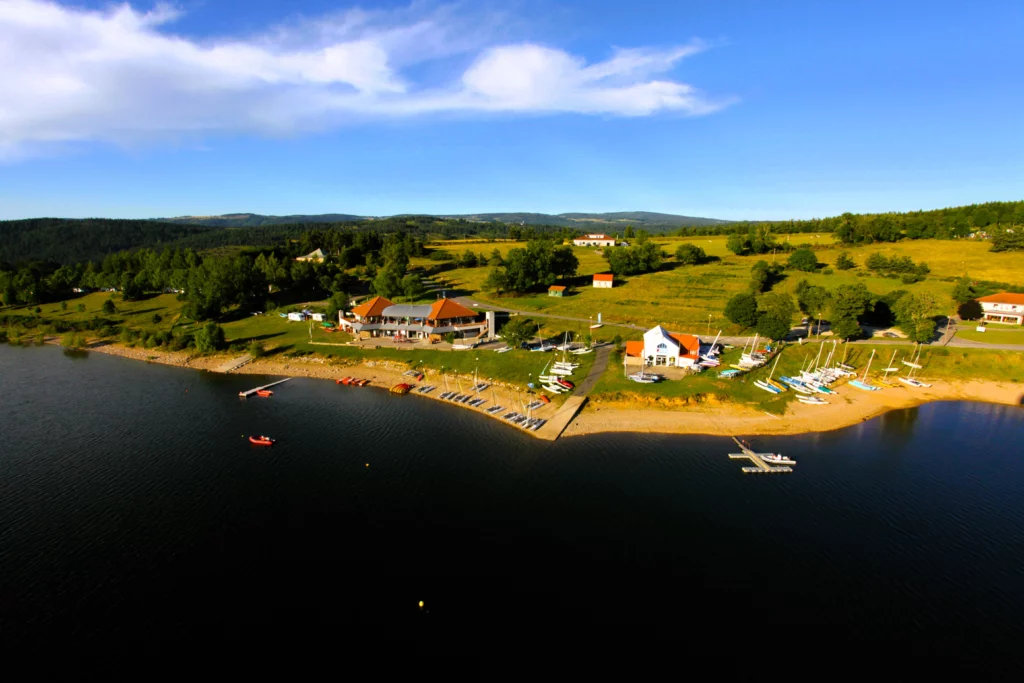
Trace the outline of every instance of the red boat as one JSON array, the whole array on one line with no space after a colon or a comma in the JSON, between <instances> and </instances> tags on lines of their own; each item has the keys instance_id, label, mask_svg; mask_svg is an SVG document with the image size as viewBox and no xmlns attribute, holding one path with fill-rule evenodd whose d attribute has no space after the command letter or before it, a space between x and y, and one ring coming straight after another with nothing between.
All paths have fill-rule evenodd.
<instances>
[{"instance_id":1,"label":"red boat","mask_svg":"<svg viewBox=\"0 0 1024 683\"><path fill-rule=\"evenodd\" d=\"M259 390L258 392L257 390L257 395L261 397L269 397L273 395L273 392L269 390Z\"/></svg>"},{"instance_id":2,"label":"red boat","mask_svg":"<svg viewBox=\"0 0 1024 683\"><path fill-rule=\"evenodd\" d=\"M359 379L352 382L358 386L362 387L368 384L370 380L366 379Z\"/></svg>"},{"instance_id":3,"label":"red boat","mask_svg":"<svg viewBox=\"0 0 1024 683\"><path fill-rule=\"evenodd\" d=\"M539 400L543 402L544 403L548 404L550 403L550 399L545 395L542 394L538 396Z\"/></svg>"},{"instance_id":4,"label":"red boat","mask_svg":"<svg viewBox=\"0 0 1024 683\"><path fill-rule=\"evenodd\" d=\"M353 378L351 377L345 377L337 381L337 383L346 385L350 384L353 380Z\"/></svg>"},{"instance_id":5,"label":"red boat","mask_svg":"<svg viewBox=\"0 0 1024 683\"><path fill-rule=\"evenodd\" d=\"M560 385L569 389L573 389L575 385L571 382L561 378L559 378L555 381Z\"/></svg>"},{"instance_id":6,"label":"red boat","mask_svg":"<svg viewBox=\"0 0 1024 683\"><path fill-rule=\"evenodd\" d=\"M249 439L252 444L269 446L274 444L275 440L265 436L250 436Z\"/></svg>"}]
</instances>

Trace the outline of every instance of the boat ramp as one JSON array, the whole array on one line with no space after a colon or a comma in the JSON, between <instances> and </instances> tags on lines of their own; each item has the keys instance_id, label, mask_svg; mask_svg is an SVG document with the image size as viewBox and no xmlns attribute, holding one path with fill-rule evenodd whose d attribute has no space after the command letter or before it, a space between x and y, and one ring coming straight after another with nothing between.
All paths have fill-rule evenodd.
<instances>
[{"instance_id":1,"label":"boat ramp","mask_svg":"<svg viewBox=\"0 0 1024 683\"><path fill-rule=\"evenodd\" d=\"M265 390L282 383L288 381L293 378L286 378L269 384L252 389L244 391L240 391L239 394L240 397L245 398L254 394L262 390Z\"/></svg>"},{"instance_id":2,"label":"boat ramp","mask_svg":"<svg viewBox=\"0 0 1024 683\"><path fill-rule=\"evenodd\" d=\"M734 441L741 450L741 453L732 453L728 454L730 459L749 459L755 466L746 466L741 469L745 473L784 473L793 471L791 465L797 465L796 461L786 458L779 460L775 460L770 463L766 461L764 456L776 457L775 454L767 453L757 453L748 447L736 437L732 437Z\"/></svg>"}]
</instances>

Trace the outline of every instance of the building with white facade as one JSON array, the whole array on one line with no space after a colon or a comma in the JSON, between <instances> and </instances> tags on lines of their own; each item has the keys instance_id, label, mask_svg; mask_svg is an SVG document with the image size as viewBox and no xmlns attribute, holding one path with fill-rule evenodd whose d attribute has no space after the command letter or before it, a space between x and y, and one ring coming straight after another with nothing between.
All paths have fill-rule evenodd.
<instances>
[{"instance_id":1,"label":"building with white facade","mask_svg":"<svg viewBox=\"0 0 1024 683\"><path fill-rule=\"evenodd\" d=\"M593 277L593 287L598 288L613 288L613 274L595 274Z\"/></svg>"},{"instance_id":2,"label":"building with white facade","mask_svg":"<svg viewBox=\"0 0 1024 683\"><path fill-rule=\"evenodd\" d=\"M642 341L626 341L626 355L641 358L645 365L656 366L681 367L688 367L697 364L700 359L700 339L694 335L671 333L659 325L645 332Z\"/></svg>"},{"instance_id":3,"label":"building with white facade","mask_svg":"<svg viewBox=\"0 0 1024 683\"><path fill-rule=\"evenodd\" d=\"M588 234L573 240L575 246L587 246L614 247L616 244L616 238L603 234Z\"/></svg>"},{"instance_id":4,"label":"building with white facade","mask_svg":"<svg viewBox=\"0 0 1024 683\"><path fill-rule=\"evenodd\" d=\"M1024 324L1024 294L1004 292L976 299L982 306L984 321L1000 322L1018 324Z\"/></svg>"}]
</instances>

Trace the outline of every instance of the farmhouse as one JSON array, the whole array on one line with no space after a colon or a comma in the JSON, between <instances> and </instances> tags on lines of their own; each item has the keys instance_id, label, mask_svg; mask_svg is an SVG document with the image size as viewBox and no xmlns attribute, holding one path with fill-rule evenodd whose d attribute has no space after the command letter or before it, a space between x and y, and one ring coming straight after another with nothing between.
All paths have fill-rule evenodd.
<instances>
[{"instance_id":1,"label":"farmhouse","mask_svg":"<svg viewBox=\"0 0 1024 683\"><path fill-rule=\"evenodd\" d=\"M700 359L700 339L694 335L670 333L661 326L657 326L644 333L643 341L627 341L626 346L626 355L641 358L646 365L677 367L688 367L697 364Z\"/></svg>"},{"instance_id":2,"label":"farmhouse","mask_svg":"<svg viewBox=\"0 0 1024 683\"><path fill-rule=\"evenodd\" d=\"M1024 294L1003 292L1001 293L979 298L978 301L981 305L983 310L983 320L988 321L1020 324L1024 324Z\"/></svg>"},{"instance_id":3,"label":"farmhouse","mask_svg":"<svg viewBox=\"0 0 1024 683\"><path fill-rule=\"evenodd\" d=\"M598 233L600 234L588 234L582 237L577 238L573 240L575 246L590 246L615 247L616 241L614 237Z\"/></svg>"},{"instance_id":4,"label":"farmhouse","mask_svg":"<svg viewBox=\"0 0 1024 683\"><path fill-rule=\"evenodd\" d=\"M322 263L325 259L326 254L319 248L314 251L304 256L297 257L295 260L298 261L309 261Z\"/></svg>"},{"instance_id":5,"label":"farmhouse","mask_svg":"<svg viewBox=\"0 0 1024 683\"><path fill-rule=\"evenodd\" d=\"M490 318L482 320L477 313L448 298L439 299L433 305L397 305L383 297L378 296L352 309L353 319L346 319L339 311L339 327L362 338L389 336L411 339L428 339L435 335L454 333L457 339L476 339L490 332Z\"/></svg>"},{"instance_id":6,"label":"farmhouse","mask_svg":"<svg viewBox=\"0 0 1024 683\"><path fill-rule=\"evenodd\" d=\"M598 288L613 288L613 274L595 274L593 277L593 287Z\"/></svg>"}]
</instances>

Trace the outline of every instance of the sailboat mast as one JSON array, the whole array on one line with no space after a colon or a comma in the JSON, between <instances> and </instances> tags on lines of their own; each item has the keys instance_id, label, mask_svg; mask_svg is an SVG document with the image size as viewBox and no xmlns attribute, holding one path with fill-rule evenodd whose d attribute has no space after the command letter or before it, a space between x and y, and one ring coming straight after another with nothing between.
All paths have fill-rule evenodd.
<instances>
[{"instance_id":1,"label":"sailboat mast","mask_svg":"<svg viewBox=\"0 0 1024 683\"><path fill-rule=\"evenodd\" d=\"M781 352L782 351L778 352L776 361L771 371L768 379L769 383L770 383L773 377L775 369L776 369L780 359L781 359Z\"/></svg>"},{"instance_id":2,"label":"sailboat mast","mask_svg":"<svg viewBox=\"0 0 1024 683\"><path fill-rule=\"evenodd\" d=\"M865 369L864 375L861 381L866 383L869 370L875 354L875 350L873 349L867 365Z\"/></svg>"}]
</instances>

